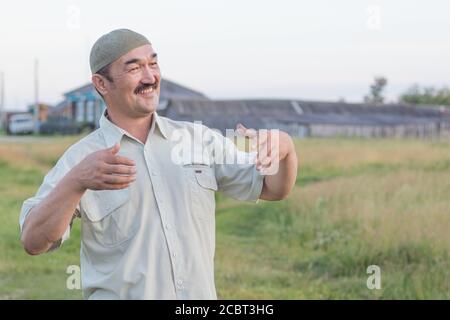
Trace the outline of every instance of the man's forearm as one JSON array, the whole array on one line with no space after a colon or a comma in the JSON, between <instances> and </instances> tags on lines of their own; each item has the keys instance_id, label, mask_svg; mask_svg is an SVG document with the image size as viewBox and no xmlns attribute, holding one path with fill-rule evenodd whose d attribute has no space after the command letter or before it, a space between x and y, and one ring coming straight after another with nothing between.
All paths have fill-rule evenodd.
<instances>
[{"instance_id":1,"label":"man's forearm","mask_svg":"<svg viewBox=\"0 0 450 320\"><path fill-rule=\"evenodd\" d=\"M284 159L279 162L279 167L277 173L273 175L269 175L265 176L264 181L263 190L260 199L267 200L271 201L284 199L290 192L294 186L297 174L297 170L298 162L294 147L292 147Z\"/></svg>"},{"instance_id":2,"label":"man's forearm","mask_svg":"<svg viewBox=\"0 0 450 320\"><path fill-rule=\"evenodd\" d=\"M69 225L71 221L76 208L81 198L85 191L77 185L74 171L70 170L65 176L47 196L39 204L32 208L24 223L21 240L25 249L28 253L33 255L47 252L55 242L59 241Z\"/></svg>"}]
</instances>

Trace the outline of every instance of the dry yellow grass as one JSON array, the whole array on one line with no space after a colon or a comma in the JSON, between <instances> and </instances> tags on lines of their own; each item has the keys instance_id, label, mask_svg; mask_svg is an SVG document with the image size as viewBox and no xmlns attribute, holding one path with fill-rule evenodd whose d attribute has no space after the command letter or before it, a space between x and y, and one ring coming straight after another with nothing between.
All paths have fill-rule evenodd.
<instances>
[{"instance_id":1,"label":"dry yellow grass","mask_svg":"<svg viewBox=\"0 0 450 320\"><path fill-rule=\"evenodd\" d=\"M13 142L0 143L0 160L13 167L25 169L37 169L45 173L52 167L55 162L64 152L68 147L83 137L81 136L68 136L66 137L54 137L42 138L26 137L14 138Z\"/></svg>"},{"instance_id":2,"label":"dry yellow grass","mask_svg":"<svg viewBox=\"0 0 450 320\"><path fill-rule=\"evenodd\" d=\"M448 142L432 142L412 140L389 140L369 139L365 140L325 139L314 139L310 140L297 140L296 144L299 155L299 163L302 165L310 165L317 168L332 167L336 167L342 169L347 169L353 166L358 165L372 163L381 163L389 165L402 165L411 163L422 165L428 163L434 163L443 160L448 160L450 155L450 151L448 147Z\"/></svg>"}]
</instances>

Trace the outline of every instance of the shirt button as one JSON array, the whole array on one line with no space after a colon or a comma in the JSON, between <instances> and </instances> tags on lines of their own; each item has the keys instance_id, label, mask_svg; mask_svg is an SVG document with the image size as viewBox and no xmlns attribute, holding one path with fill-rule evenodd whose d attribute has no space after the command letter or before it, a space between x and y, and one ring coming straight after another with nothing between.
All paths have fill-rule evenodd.
<instances>
[{"instance_id":1,"label":"shirt button","mask_svg":"<svg viewBox=\"0 0 450 320\"><path fill-rule=\"evenodd\" d=\"M182 286L183 282L182 280L177 280L177 284L180 288Z\"/></svg>"},{"instance_id":2,"label":"shirt button","mask_svg":"<svg viewBox=\"0 0 450 320\"><path fill-rule=\"evenodd\" d=\"M157 175L156 171L152 171L152 176L156 176Z\"/></svg>"},{"instance_id":3,"label":"shirt button","mask_svg":"<svg viewBox=\"0 0 450 320\"><path fill-rule=\"evenodd\" d=\"M176 257L177 256L175 252L173 252L172 255L174 257Z\"/></svg>"},{"instance_id":4,"label":"shirt button","mask_svg":"<svg viewBox=\"0 0 450 320\"><path fill-rule=\"evenodd\" d=\"M166 224L166 229L169 230L170 230L171 227L170 224Z\"/></svg>"}]
</instances>

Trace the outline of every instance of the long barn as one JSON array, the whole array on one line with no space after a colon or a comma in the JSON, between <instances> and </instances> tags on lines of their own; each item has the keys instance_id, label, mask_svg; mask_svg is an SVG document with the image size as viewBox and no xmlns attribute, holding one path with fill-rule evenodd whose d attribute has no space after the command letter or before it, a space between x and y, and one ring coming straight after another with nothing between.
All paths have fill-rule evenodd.
<instances>
[{"instance_id":1,"label":"long barn","mask_svg":"<svg viewBox=\"0 0 450 320\"><path fill-rule=\"evenodd\" d=\"M395 104L376 106L376 105L290 100L171 100L162 114L176 120L201 121L208 126L223 131L234 128L239 121L248 127L259 129L279 129L297 137L330 137L334 136L357 137L404 137L431 138L439 136L450 137L450 110L445 108L408 106Z\"/></svg>"}]
</instances>

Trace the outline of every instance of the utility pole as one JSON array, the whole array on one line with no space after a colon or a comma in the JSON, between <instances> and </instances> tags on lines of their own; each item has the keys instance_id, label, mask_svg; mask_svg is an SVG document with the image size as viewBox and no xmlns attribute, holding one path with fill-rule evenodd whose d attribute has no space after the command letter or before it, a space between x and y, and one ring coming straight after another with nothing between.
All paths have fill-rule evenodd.
<instances>
[{"instance_id":1,"label":"utility pole","mask_svg":"<svg viewBox=\"0 0 450 320\"><path fill-rule=\"evenodd\" d=\"M34 101L35 99L34 110L34 131L35 133L39 133L39 88L38 69L38 59L35 59L34 68L35 84Z\"/></svg>"},{"instance_id":2,"label":"utility pole","mask_svg":"<svg viewBox=\"0 0 450 320\"><path fill-rule=\"evenodd\" d=\"M0 71L0 128L2 129L6 129L4 126L4 72L2 71Z\"/></svg>"}]
</instances>

